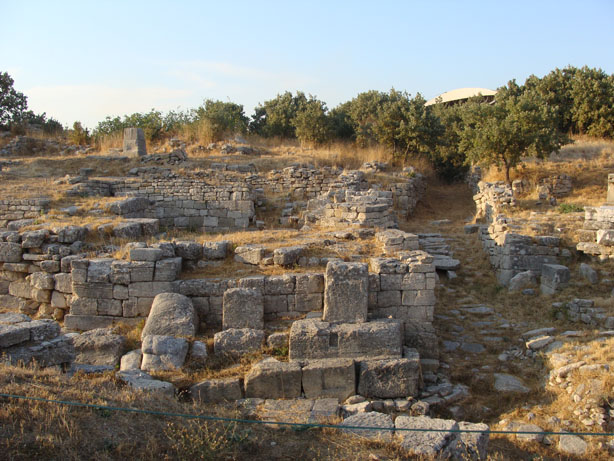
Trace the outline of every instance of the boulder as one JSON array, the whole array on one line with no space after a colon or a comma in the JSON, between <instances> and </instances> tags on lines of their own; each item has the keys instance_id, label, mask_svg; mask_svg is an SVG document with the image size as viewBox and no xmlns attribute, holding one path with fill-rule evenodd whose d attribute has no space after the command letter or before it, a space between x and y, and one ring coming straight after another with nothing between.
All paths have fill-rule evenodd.
<instances>
[{"instance_id":1,"label":"boulder","mask_svg":"<svg viewBox=\"0 0 614 461\"><path fill-rule=\"evenodd\" d=\"M275 265L281 266L288 267L292 266L296 264L304 249L304 246L293 246L289 247L284 247L275 249L273 253L273 260Z\"/></svg>"},{"instance_id":2,"label":"boulder","mask_svg":"<svg viewBox=\"0 0 614 461\"><path fill-rule=\"evenodd\" d=\"M559 451L567 455L569 455L581 457L585 455L588 448L588 444L580 437L575 435L561 435L559 440L558 447Z\"/></svg>"},{"instance_id":3,"label":"boulder","mask_svg":"<svg viewBox=\"0 0 614 461\"><path fill-rule=\"evenodd\" d=\"M231 245L231 241L214 241L210 242L204 242L203 247L203 258L207 260L221 260L225 259L229 251Z\"/></svg>"},{"instance_id":4,"label":"boulder","mask_svg":"<svg viewBox=\"0 0 614 461\"><path fill-rule=\"evenodd\" d=\"M135 370L139 370L141 366L142 356L142 351L139 349L130 351L121 357L120 366L120 371Z\"/></svg>"},{"instance_id":5,"label":"boulder","mask_svg":"<svg viewBox=\"0 0 614 461\"><path fill-rule=\"evenodd\" d=\"M495 390L502 392L509 392L528 393L530 390L520 379L514 376L506 374L500 373L494 373L495 381L494 385Z\"/></svg>"},{"instance_id":6,"label":"boulder","mask_svg":"<svg viewBox=\"0 0 614 461\"><path fill-rule=\"evenodd\" d=\"M120 359L124 351L126 341L124 337L106 329L94 329L73 337L73 342L76 354L76 362L82 364L116 366L120 363Z\"/></svg>"},{"instance_id":7,"label":"boulder","mask_svg":"<svg viewBox=\"0 0 614 461\"><path fill-rule=\"evenodd\" d=\"M508 291L520 291L526 288L536 285L537 281L537 277L535 273L531 271L525 271L517 274L510 279L508 286Z\"/></svg>"},{"instance_id":8,"label":"boulder","mask_svg":"<svg viewBox=\"0 0 614 461\"><path fill-rule=\"evenodd\" d=\"M458 425L455 421L433 418L425 416L407 417L409 416L398 416L395 421L396 434L395 434L400 446L415 456L421 456L433 458L440 456L444 453L446 446L454 440L456 433L451 431L458 430ZM434 428L437 432L427 431Z\"/></svg>"},{"instance_id":9,"label":"boulder","mask_svg":"<svg viewBox=\"0 0 614 461\"><path fill-rule=\"evenodd\" d=\"M542 294L551 295L567 285L571 277L570 271L566 266L555 264L542 264L541 286L540 287Z\"/></svg>"},{"instance_id":10,"label":"boulder","mask_svg":"<svg viewBox=\"0 0 614 461\"><path fill-rule=\"evenodd\" d=\"M163 335L189 337L193 337L196 333L198 325L198 318L196 312L190 299L183 295L175 293L162 293L155 296L150 312L142 332L141 338L151 335Z\"/></svg>"}]
</instances>

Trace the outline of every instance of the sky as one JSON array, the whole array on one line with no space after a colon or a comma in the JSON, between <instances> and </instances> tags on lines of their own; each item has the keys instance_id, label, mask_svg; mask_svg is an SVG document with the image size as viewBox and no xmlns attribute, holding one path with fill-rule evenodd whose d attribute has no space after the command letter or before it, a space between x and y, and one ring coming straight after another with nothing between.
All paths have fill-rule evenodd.
<instances>
[{"instance_id":1,"label":"sky","mask_svg":"<svg viewBox=\"0 0 614 461\"><path fill-rule=\"evenodd\" d=\"M454 88L477 87L495 89L513 78L522 83L531 74L541 77L556 68L588 65L614 74L614 0L600 0L428 1L293 0L143 1L83 0L77 1L0 0L0 72L8 72L15 81L14 88L28 96L29 108L71 126L77 119L90 129L106 117L156 110L184 110L197 107L207 98L242 104L248 117L255 106L285 91L303 91L324 101L330 109L368 90L387 91L393 88L430 98Z\"/></svg>"}]
</instances>

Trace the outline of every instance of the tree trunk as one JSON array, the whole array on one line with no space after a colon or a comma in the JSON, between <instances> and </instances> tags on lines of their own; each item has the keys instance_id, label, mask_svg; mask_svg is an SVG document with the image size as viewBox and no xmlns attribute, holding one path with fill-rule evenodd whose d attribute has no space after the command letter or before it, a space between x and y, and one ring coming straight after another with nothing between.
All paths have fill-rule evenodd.
<instances>
[{"instance_id":1,"label":"tree trunk","mask_svg":"<svg viewBox=\"0 0 614 461\"><path fill-rule=\"evenodd\" d=\"M503 157L502 155L502 159L505 169L505 179L507 184L511 187L510 171L511 167L508 162L504 155Z\"/></svg>"}]
</instances>

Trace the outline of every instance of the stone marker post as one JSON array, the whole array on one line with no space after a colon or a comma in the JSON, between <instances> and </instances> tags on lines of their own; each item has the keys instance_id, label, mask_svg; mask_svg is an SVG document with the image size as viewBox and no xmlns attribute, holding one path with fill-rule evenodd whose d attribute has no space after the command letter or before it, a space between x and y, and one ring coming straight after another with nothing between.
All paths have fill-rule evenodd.
<instances>
[{"instance_id":1,"label":"stone marker post","mask_svg":"<svg viewBox=\"0 0 614 461\"><path fill-rule=\"evenodd\" d=\"M614 174L608 174L608 179L607 200L607 204L610 205L614 205Z\"/></svg>"},{"instance_id":2,"label":"stone marker post","mask_svg":"<svg viewBox=\"0 0 614 461\"><path fill-rule=\"evenodd\" d=\"M332 261L327 264L325 281L324 304L323 320L327 322L339 322L358 323L367 321L368 299L368 265L363 263L347 263L339 261Z\"/></svg>"},{"instance_id":3,"label":"stone marker post","mask_svg":"<svg viewBox=\"0 0 614 461\"><path fill-rule=\"evenodd\" d=\"M143 130L140 128L125 128L124 130L123 151L125 155L132 156L143 156L147 155L146 146L145 136Z\"/></svg>"}]
</instances>

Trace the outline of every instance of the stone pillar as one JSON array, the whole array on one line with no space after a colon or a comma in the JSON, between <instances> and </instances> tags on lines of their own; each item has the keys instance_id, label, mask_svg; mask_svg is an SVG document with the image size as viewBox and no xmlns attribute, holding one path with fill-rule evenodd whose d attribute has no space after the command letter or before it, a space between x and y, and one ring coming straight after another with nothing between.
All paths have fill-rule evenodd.
<instances>
[{"instance_id":1,"label":"stone pillar","mask_svg":"<svg viewBox=\"0 0 614 461\"><path fill-rule=\"evenodd\" d=\"M343 322L352 323L366 322L367 318L368 302L368 266L364 263L347 263L340 261L330 261L326 269L323 321L337 323Z\"/></svg>"},{"instance_id":2,"label":"stone pillar","mask_svg":"<svg viewBox=\"0 0 614 461\"><path fill-rule=\"evenodd\" d=\"M607 200L607 204L610 205L614 205L614 174L608 174L608 179Z\"/></svg>"},{"instance_id":3,"label":"stone pillar","mask_svg":"<svg viewBox=\"0 0 614 461\"><path fill-rule=\"evenodd\" d=\"M124 128L123 153L126 155L135 157L138 156L143 156L147 155L146 146L145 136L143 130L140 128Z\"/></svg>"}]
</instances>

